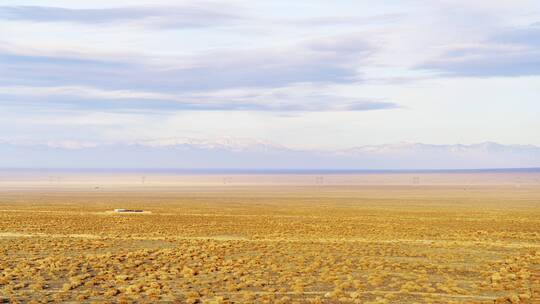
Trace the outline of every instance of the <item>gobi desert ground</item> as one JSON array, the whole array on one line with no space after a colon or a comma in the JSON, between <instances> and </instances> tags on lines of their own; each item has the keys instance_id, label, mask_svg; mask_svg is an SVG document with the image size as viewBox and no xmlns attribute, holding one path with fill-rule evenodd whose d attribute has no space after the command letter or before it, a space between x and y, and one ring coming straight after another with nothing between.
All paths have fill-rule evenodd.
<instances>
[{"instance_id":1,"label":"gobi desert ground","mask_svg":"<svg viewBox=\"0 0 540 304\"><path fill-rule=\"evenodd\" d=\"M118 175L114 177L73 174L58 176L3 175L0 182L0 300L10 303L77 302L100 303L153 303L162 302L185 303L540 303L540 174L402 174L253 176L247 175L153 176ZM141 214L121 214L110 212L116 208L143 209L150 212Z\"/></svg>"}]
</instances>

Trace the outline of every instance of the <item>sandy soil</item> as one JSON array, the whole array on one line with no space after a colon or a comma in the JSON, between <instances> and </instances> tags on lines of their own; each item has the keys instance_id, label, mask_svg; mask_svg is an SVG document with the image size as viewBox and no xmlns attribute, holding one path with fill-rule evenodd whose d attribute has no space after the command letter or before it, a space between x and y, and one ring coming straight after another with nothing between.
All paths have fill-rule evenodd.
<instances>
[{"instance_id":1,"label":"sandy soil","mask_svg":"<svg viewBox=\"0 0 540 304\"><path fill-rule=\"evenodd\" d=\"M84 190L84 184L73 187L43 188L39 185L9 186L0 190L0 299L24 303L35 301L138 303L198 303L522 303L540 303L540 186L533 184L492 183L460 184L455 180L452 184L410 185L308 185L304 184L224 185L188 185L168 187L163 182L156 190L151 187L126 191L125 184L108 183L110 188ZM116 208L144 209L152 212L148 214L117 214L108 212Z\"/></svg>"},{"instance_id":2,"label":"sandy soil","mask_svg":"<svg viewBox=\"0 0 540 304\"><path fill-rule=\"evenodd\" d=\"M504 185L516 187L531 185L540 185L540 172L464 173L424 173L364 174L223 174L171 174L146 172L146 173L119 172L113 173L98 173L59 171L5 171L0 171L0 190L67 190L90 191L154 191L159 190L168 191L190 187L206 187L277 186L307 186L311 187L340 186L366 186L389 185L415 186L430 185L458 185L464 187L482 185Z\"/></svg>"}]
</instances>

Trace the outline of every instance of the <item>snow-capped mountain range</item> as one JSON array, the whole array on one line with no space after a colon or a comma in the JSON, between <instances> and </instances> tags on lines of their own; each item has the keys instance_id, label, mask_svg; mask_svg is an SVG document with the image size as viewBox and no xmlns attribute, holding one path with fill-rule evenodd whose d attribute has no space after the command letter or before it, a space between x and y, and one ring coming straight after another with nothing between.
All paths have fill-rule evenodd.
<instances>
[{"instance_id":1,"label":"snow-capped mountain range","mask_svg":"<svg viewBox=\"0 0 540 304\"><path fill-rule=\"evenodd\" d=\"M294 149L257 139L231 138L224 138L209 140L189 138L166 138L128 142L85 142L73 141L43 142L0 142L0 167L5 168L169 168L206 169L210 168L261 169L398 169L473 169L496 168L523 168L540 167L540 147L529 145L504 145L492 142L467 145L436 145L416 143L406 143L360 146L346 149L320 150Z\"/></svg>"}]
</instances>

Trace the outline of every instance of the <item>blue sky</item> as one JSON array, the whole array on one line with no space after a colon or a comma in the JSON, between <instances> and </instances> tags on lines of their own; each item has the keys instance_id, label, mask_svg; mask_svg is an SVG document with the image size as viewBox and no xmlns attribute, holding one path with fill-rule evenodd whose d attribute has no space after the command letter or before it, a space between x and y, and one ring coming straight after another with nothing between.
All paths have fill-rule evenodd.
<instances>
[{"instance_id":1,"label":"blue sky","mask_svg":"<svg viewBox=\"0 0 540 304\"><path fill-rule=\"evenodd\" d=\"M438 144L472 143L490 141L506 144L540 144L540 1L379 1L250 1L51 1L3 0L0 9L0 140L10 142L68 141L93 142L125 142L176 137L205 138L255 138L293 147L310 148L334 148L400 142L420 142Z\"/></svg>"}]
</instances>

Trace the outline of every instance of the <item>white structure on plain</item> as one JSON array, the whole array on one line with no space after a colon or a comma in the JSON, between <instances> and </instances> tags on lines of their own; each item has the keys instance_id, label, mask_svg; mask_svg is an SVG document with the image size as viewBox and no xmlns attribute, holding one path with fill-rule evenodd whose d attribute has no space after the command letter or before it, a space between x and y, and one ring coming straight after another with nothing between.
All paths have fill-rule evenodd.
<instances>
[{"instance_id":1,"label":"white structure on plain","mask_svg":"<svg viewBox=\"0 0 540 304\"><path fill-rule=\"evenodd\" d=\"M114 212L121 213L140 213L144 212L144 210L136 209L114 209Z\"/></svg>"}]
</instances>

